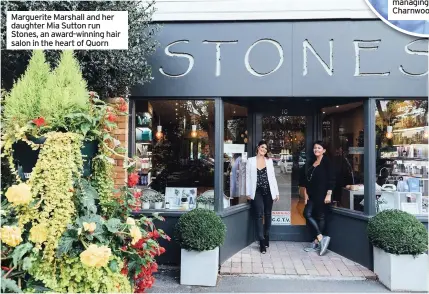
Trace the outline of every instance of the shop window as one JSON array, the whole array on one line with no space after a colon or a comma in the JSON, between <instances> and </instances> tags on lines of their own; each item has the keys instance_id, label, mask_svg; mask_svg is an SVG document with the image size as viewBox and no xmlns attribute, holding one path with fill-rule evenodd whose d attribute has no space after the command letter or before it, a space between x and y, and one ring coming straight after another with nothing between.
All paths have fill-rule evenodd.
<instances>
[{"instance_id":1,"label":"shop window","mask_svg":"<svg viewBox=\"0 0 429 294\"><path fill-rule=\"evenodd\" d=\"M214 210L214 135L215 131L214 112L214 100L168 100L158 99L148 101L136 100L135 105L135 132L134 136L135 154L139 159L138 167L139 175L139 183L137 187L141 192L142 209L189 210L199 207Z\"/></svg>"},{"instance_id":2,"label":"shop window","mask_svg":"<svg viewBox=\"0 0 429 294\"><path fill-rule=\"evenodd\" d=\"M429 134L428 123L428 100L424 100L376 100L376 141L377 159L376 163L377 183L376 211L379 212L386 209L399 209L414 214L428 214L428 138Z\"/></svg>"},{"instance_id":3,"label":"shop window","mask_svg":"<svg viewBox=\"0 0 429 294\"><path fill-rule=\"evenodd\" d=\"M364 168L363 164L364 144L364 117L363 102L356 102L347 104L337 105L331 107L323 108L322 113L323 120L322 125L322 133L323 139L327 145L327 149L328 155L333 163L335 171L336 184L333 193L332 200L334 206L353 210L363 212L364 208Z\"/></svg>"},{"instance_id":4,"label":"shop window","mask_svg":"<svg viewBox=\"0 0 429 294\"><path fill-rule=\"evenodd\" d=\"M246 185L245 172L248 148L248 125L247 108L245 107L224 102L224 107L224 202L224 209L233 206L240 204L247 203L246 193L245 189Z\"/></svg>"}]
</instances>

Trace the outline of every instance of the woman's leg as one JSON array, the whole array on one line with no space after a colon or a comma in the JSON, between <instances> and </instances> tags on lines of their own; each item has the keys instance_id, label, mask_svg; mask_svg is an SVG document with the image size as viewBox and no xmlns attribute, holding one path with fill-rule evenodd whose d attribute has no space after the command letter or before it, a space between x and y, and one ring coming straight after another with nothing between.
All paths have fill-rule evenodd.
<instances>
[{"instance_id":1,"label":"woman's leg","mask_svg":"<svg viewBox=\"0 0 429 294\"><path fill-rule=\"evenodd\" d=\"M265 246L269 248L269 237L272 220L272 213L273 201L272 197L270 193L265 193L264 195L263 193L264 205L264 232Z\"/></svg>"},{"instance_id":2,"label":"woman's leg","mask_svg":"<svg viewBox=\"0 0 429 294\"><path fill-rule=\"evenodd\" d=\"M254 210L255 216L255 224L256 234L259 241L263 240L264 239L263 230L263 222L264 208L263 197L259 190L257 190L255 194L255 197L253 201L252 200L252 205Z\"/></svg>"},{"instance_id":3,"label":"woman's leg","mask_svg":"<svg viewBox=\"0 0 429 294\"><path fill-rule=\"evenodd\" d=\"M322 235L324 233L325 227L326 205L323 203L318 204L320 205L315 206L314 211L315 218L316 218L318 223L319 229ZM328 236L322 236L324 237L320 240L320 255L322 255L327 251L330 241L330 237Z\"/></svg>"},{"instance_id":4,"label":"woman's leg","mask_svg":"<svg viewBox=\"0 0 429 294\"><path fill-rule=\"evenodd\" d=\"M306 205L304 209L304 216L311 228L315 231L316 235L316 237L315 241L320 241L322 238L322 233L319 226L317 222L313 216L314 210L314 203L310 200L308 200Z\"/></svg>"}]
</instances>

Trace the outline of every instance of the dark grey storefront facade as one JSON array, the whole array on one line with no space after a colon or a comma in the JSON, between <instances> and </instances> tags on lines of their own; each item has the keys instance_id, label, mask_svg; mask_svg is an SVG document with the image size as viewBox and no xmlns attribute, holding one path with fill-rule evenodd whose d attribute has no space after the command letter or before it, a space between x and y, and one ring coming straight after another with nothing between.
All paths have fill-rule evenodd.
<instances>
[{"instance_id":1,"label":"dark grey storefront facade","mask_svg":"<svg viewBox=\"0 0 429 294\"><path fill-rule=\"evenodd\" d=\"M249 156L253 156L254 145L262 138L261 121L264 114L280 115L284 113L307 116L306 149L311 152L311 142L320 139L322 130L320 107L358 99L363 100L364 114L364 209L363 213L341 208L331 208L328 221L328 232L332 239L330 249L367 267L372 269L372 248L368 241L366 228L369 218L375 214L376 151L375 116L377 99L428 99L428 39L418 39L395 31L380 21L359 21L338 20L334 21L272 21L266 22L164 23L157 37L160 45L150 60L154 79L150 84L132 89L131 112L135 101L143 99L215 99L215 167L214 172L215 210L223 219L227 227L226 241L220 252L220 262L224 261L254 241L252 211L249 204L243 204L224 209L222 202L223 193L224 103L230 101L248 107L248 144ZM272 229L272 240L310 241L311 237L306 226L277 226ZM165 244L167 251L160 263L180 264L180 249L173 241ZM183 212L162 212L167 221L159 226L172 236L175 223ZM421 221L427 225L427 218L420 217ZM131 139L130 149L133 154L133 143Z\"/></svg>"}]
</instances>

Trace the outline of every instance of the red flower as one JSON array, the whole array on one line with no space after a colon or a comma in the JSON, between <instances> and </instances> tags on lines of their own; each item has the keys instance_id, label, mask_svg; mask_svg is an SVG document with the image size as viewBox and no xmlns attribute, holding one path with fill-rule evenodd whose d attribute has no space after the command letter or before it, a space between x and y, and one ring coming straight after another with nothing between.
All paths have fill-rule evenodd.
<instances>
[{"instance_id":1,"label":"red flower","mask_svg":"<svg viewBox=\"0 0 429 294\"><path fill-rule=\"evenodd\" d=\"M134 198L136 198L137 199L141 197L142 192L140 191L135 191L133 194Z\"/></svg>"},{"instance_id":2,"label":"red flower","mask_svg":"<svg viewBox=\"0 0 429 294\"><path fill-rule=\"evenodd\" d=\"M117 107L120 112L125 112L127 109L127 104L125 100L121 97L119 98L119 102Z\"/></svg>"},{"instance_id":3,"label":"red flower","mask_svg":"<svg viewBox=\"0 0 429 294\"><path fill-rule=\"evenodd\" d=\"M152 262L151 269L152 272L157 272L158 270L158 265L155 261L153 264Z\"/></svg>"},{"instance_id":4,"label":"red flower","mask_svg":"<svg viewBox=\"0 0 429 294\"><path fill-rule=\"evenodd\" d=\"M38 117L40 118L34 119L31 121L38 127L42 126L46 124L45 119L42 117Z\"/></svg>"},{"instance_id":5,"label":"red flower","mask_svg":"<svg viewBox=\"0 0 429 294\"><path fill-rule=\"evenodd\" d=\"M164 247L160 247L159 249L160 255L164 253L165 253L166 249Z\"/></svg>"},{"instance_id":6,"label":"red flower","mask_svg":"<svg viewBox=\"0 0 429 294\"><path fill-rule=\"evenodd\" d=\"M156 239L160 237L160 236L157 230L156 230L154 231L153 232L153 237Z\"/></svg>"},{"instance_id":7,"label":"red flower","mask_svg":"<svg viewBox=\"0 0 429 294\"><path fill-rule=\"evenodd\" d=\"M166 240L171 241L171 238L170 237L166 235Z\"/></svg>"},{"instance_id":8,"label":"red flower","mask_svg":"<svg viewBox=\"0 0 429 294\"><path fill-rule=\"evenodd\" d=\"M95 92L91 91L90 90L89 94L92 98L93 97L95 96Z\"/></svg>"},{"instance_id":9,"label":"red flower","mask_svg":"<svg viewBox=\"0 0 429 294\"><path fill-rule=\"evenodd\" d=\"M139 175L137 173L133 173L128 176L128 185L129 187L133 187L138 184L139 179Z\"/></svg>"},{"instance_id":10,"label":"red flower","mask_svg":"<svg viewBox=\"0 0 429 294\"><path fill-rule=\"evenodd\" d=\"M107 119L108 121L112 122L116 122L117 118L116 115L112 114L114 113L109 113Z\"/></svg>"},{"instance_id":11,"label":"red flower","mask_svg":"<svg viewBox=\"0 0 429 294\"><path fill-rule=\"evenodd\" d=\"M152 238L153 237L153 233L151 232L150 231L147 235L148 238Z\"/></svg>"}]
</instances>

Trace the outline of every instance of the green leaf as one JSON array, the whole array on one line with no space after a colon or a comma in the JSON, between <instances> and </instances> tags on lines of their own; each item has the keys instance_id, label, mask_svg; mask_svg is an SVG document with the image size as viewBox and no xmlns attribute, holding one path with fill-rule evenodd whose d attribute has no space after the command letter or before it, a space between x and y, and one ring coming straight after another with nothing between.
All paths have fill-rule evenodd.
<instances>
[{"instance_id":1,"label":"green leaf","mask_svg":"<svg viewBox=\"0 0 429 294\"><path fill-rule=\"evenodd\" d=\"M12 293L22 293L22 290L20 289L15 281L11 279L6 279L2 277L1 279L1 283L2 293L5 293L7 289L8 290Z\"/></svg>"},{"instance_id":2,"label":"green leaf","mask_svg":"<svg viewBox=\"0 0 429 294\"><path fill-rule=\"evenodd\" d=\"M32 262L36 260L36 258L32 257L25 257L23 261L23 270L27 271L27 270L31 269L32 265Z\"/></svg>"},{"instance_id":3,"label":"green leaf","mask_svg":"<svg viewBox=\"0 0 429 294\"><path fill-rule=\"evenodd\" d=\"M91 185L89 181L85 180L82 180L82 185L85 193L90 197L95 199L99 199L99 196L96 189Z\"/></svg>"},{"instance_id":4,"label":"green leaf","mask_svg":"<svg viewBox=\"0 0 429 294\"><path fill-rule=\"evenodd\" d=\"M107 221L106 226L109 231L109 232L114 233L118 232L121 226L121 222L120 220L115 218L112 218Z\"/></svg>"},{"instance_id":5,"label":"green leaf","mask_svg":"<svg viewBox=\"0 0 429 294\"><path fill-rule=\"evenodd\" d=\"M60 257L64 254L66 254L70 252L70 251L73 247L73 243L78 240L78 237L77 230L73 229L66 231L61 238L59 242L56 255L58 256L56 257Z\"/></svg>"},{"instance_id":6,"label":"green leaf","mask_svg":"<svg viewBox=\"0 0 429 294\"><path fill-rule=\"evenodd\" d=\"M118 262L115 260L111 260L109 264L109 267L111 271L115 273L116 272L118 271L119 267Z\"/></svg>"},{"instance_id":7,"label":"green leaf","mask_svg":"<svg viewBox=\"0 0 429 294\"><path fill-rule=\"evenodd\" d=\"M80 125L80 129L84 136L86 136L86 135L90 129L91 128L91 124L87 123L84 123Z\"/></svg>"},{"instance_id":8,"label":"green leaf","mask_svg":"<svg viewBox=\"0 0 429 294\"><path fill-rule=\"evenodd\" d=\"M21 260L24 255L30 251L33 247L34 246L30 243L25 243L16 247L11 255L13 259L13 264L14 266L18 266L18 264Z\"/></svg>"}]
</instances>

